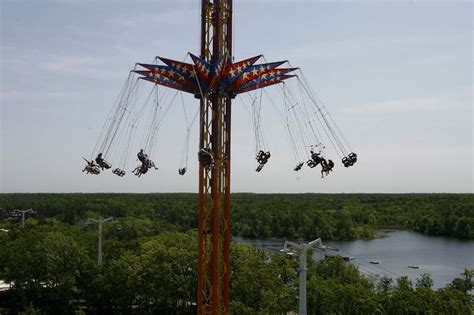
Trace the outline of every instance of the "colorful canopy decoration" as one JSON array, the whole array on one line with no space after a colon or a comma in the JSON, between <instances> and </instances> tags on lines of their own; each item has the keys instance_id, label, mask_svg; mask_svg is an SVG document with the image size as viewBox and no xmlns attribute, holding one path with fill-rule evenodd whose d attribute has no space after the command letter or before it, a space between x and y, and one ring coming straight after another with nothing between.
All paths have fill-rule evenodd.
<instances>
[{"instance_id":1,"label":"colorful canopy decoration","mask_svg":"<svg viewBox=\"0 0 474 315\"><path fill-rule=\"evenodd\" d=\"M161 57L156 57L166 65L145 64L139 63L137 64L147 70L134 70L135 73L142 75L141 79L178 90L194 94L195 96L200 97L210 93L219 92L228 94L233 97L238 94L280 83L286 79L296 76L287 74L299 68L277 68L287 62L284 61L255 65L255 63L262 55L257 56L234 63L232 63L227 55L221 56L212 64L195 55L190 54L193 64L173 60Z\"/></svg>"}]
</instances>

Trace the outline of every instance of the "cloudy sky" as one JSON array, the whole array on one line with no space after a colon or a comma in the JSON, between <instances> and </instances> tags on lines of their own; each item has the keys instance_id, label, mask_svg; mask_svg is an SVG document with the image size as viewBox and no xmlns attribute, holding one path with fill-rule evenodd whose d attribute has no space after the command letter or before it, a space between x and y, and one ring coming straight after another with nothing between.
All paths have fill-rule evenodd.
<instances>
[{"instance_id":1,"label":"cloudy sky","mask_svg":"<svg viewBox=\"0 0 474 315\"><path fill-rule=\"evenodd\" d=\"M306 168L296 174L282 127L269 108L264 108L263 125L269 128L265 135L273 157L262 173L255 173L254 149L252 125L245 110L235 105L233 120L233 163L232 191L241 192L473 192L473 91L472 29L473 5L471 1L297 1L264 1L236 0L234 15L234 54L236 60L260 54L268 60L290 60L292 65L299 66L359 155L359 163L347 170L338 163L332 175L322 180L317 171ZM191 135L189 173L183 177L177 175L185 128L180 104L171 110L160 131L155 159L160 169L139 179L131 175L121 178L110 173L93 176L82 174L83 156L89 156L109 111L129 71L136 62L151 62L156 55L182 60L188 52L199 53L199 0L176 1L62 0L52 1L2 0L1 5L1 192L142 192L197 191L197 132ZM199 104L192 98L184 98L190 112L194 112ZM132 156L129 169L136 163Z\"/></svg>"}]
</instances>

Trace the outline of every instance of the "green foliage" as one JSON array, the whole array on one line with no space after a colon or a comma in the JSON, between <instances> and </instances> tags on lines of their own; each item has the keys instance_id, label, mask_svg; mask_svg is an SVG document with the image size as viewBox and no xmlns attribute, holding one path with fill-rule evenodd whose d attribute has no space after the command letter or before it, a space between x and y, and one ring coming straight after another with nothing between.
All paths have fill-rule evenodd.
<instances>
[{"instance_id":1,"label":"green foliage","mask_svg":"<svg viewBox=\"0 0 474 315\"><path fill-rule=\"evenodd\" d=\"M231 297L231 307L234 313L239 314L286 314L295 308L295 298L297 284L294 282L297 277L294 262L278 256L270 256L261 250L253 248L248 246L233 244L231 248L232 266Z\"/></svg>"},{"instance_id":2,"label":"green foliage","mask_svg":"<svg viewBox=\"0 0 474 315\"><path fill-rule=\"evenodd\" d=\"M109 313L136 314L195 314L195 292L197 257L196 233L163 232L157 235L148 235L147 230L143 233L132 233L118 239L112 227L105 231L105 239L121 246L119 250L105 249L104 262L100 267L95 262L95 242L91 242L92 231L79 226L62 225L50 220L47 224L32 225L25 229L6 233L2 238L0 257L0 274L3 280L13 285L11 289L0 293L0 310L15 311L25 314L78 313L104 314ZM318 262L308 261L308 307L310 314L468 314L472 300L469 293L473 286L474 270L467 270L447 287L436 291L431 289L432 281L429 275L422 275L416 282L416 288L406 277L398 278L395 285L388 277L377 280L366 279L354 266L343 261L342 257L328 257ZM297 310L298 271L297 260L287 258L245 245L231 244L231 307L234 314L286 314ZM131 220L137 224L132 230L139 230L142 222ZM131 242L135 247L126 244Z\"/></svg>"},{"instance_id":3,"label":"green foliage","mask_svg":"<svg viewBox=\"0 0 474 315\"><path fill-rule=\"evenodd\" d=\"M424 274L416 281L417 285L415 290L410 280L404 276L396 280L396 286L392 285L392 280L387 278L371 281L360 275L353 265L344 263L340 257L329 257L316 263L316 268L309 270L308 291L308 306L309 314L391 314L395 315L402 314L471 314L470 296L465 291L456 289L451 285L436 291L431 289L432 281L428 274ZM463 280L469 282L469 276Z\"/></svg>"},{"instance_id":4,"label":"green foliage","mask_svg":"<svg viewBox=\"0 0 474 315\"><path fill-rule=\"evenodd\" d=\"M263 238L272 237L297 239L301 237L307 239L317 235L327 240L348 240L362 238L373 238L376 230L382 228L394 228L411 229L425 234L451 236L468 239L474 239L474 196L470 194L303 194L258 194L241 193L232 195L232 235ZM0 216L7 219L9 210L16 208L33 208L39 213L33 216L43 222L47 218L55 218L59 221L69 224L76 224L93 215L108 216L130 220L143 220L144 225L133 231L126 228L128 222L123 221L124 236L129 237L128 233L141 233L142 236L153 230L156 234L163 231L186 231L197 228L197 194L172 193L170 194L0 194L0 208L4 209ZM15 219L4 221L2 226L11 227Z\"/></svg>"},{"instance_id":5,"label":"green foliage","mask_svg":"<svg viewBox=\"0 0 474 315\"><path fill-rule=\"evenodd\" d=\"M84 280L84 272L93 267L93 263L82 246L76 240L74 236L77 229L64 227L59 225L44 225L39 227L34 226L21 231L11 233L10 238L4 246L1 254L2 268L1 274L4 281L13 284L14 305L18 307L26 302L37 301L37 305L49 312L54 312L58 309L69 310L74 307L73 302L77 299L80 285Z\"/></svg>"},{"instance_id":6,"label":"green foliage","mask_svg":"<svg viewBox=\"0 0 474 315\"><path fill-rule=\"evenodd\" d=\"M0 196L1 219L0 228L11 230L0 234L0 278L12 285L12 289L0 292L0 312L31 314L107 314L111 313L134 314L195 314L197 261L196 226L197 195L192 194L4 194ZM406 228L429 234L473 238L473 195L370 195L360 194L350 195L278 194L274 195L234 194L232 206L233 234L256 237L309 238L317 235L325 239L371 238L377 228L388 227ZM389 278L367 279L352 265L337 257L328 257L318 262L308 261L308 308L310 314L467 314L471 312L474 270L466 270L447 287L437 290L432 289L433 281L425 273L414 284L405 277L394 280ZM231 244L231 307L234 314L286 314L297 311L298 270L297 261L243 245ZM97 226L83 227L87 218L112 216L121 223L104 226L104 264L97 266ZM8 211L16 208L34 208L38 213L28 217L24 229L19 228L17 218L9 218Z\"/></svg>"}]
</instances>

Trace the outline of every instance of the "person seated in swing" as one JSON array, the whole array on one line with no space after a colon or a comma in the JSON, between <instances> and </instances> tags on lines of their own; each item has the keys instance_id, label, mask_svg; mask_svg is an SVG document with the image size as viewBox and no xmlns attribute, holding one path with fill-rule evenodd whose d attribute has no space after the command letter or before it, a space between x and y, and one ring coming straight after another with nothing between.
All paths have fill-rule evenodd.
<instances>
[{"instance_id":1,"label":"person seated in swing","mask_svg":"<svg viewBox=\"0 0 474 315\"><path fill-rule=\"evenodd\" d=\"M99 153L96 158L95 160L98 165L100 165L103 161L104 163L104 160L102 156L102 153Z\"/></svg>"},{"instance_id":2,"label":"person seated in swing","mask_svg":"<svg viewBox=\"0 0 474 315\"><path fill-rule=\"evenodd\" d=\"M148 155L144 153L143 149L141 149L137 155L137 156L139 160L142 164L145 164L147 159L148 159Z\"/></svg>"},{"instance_id":3,"label":"person seated in swing","mask_svg":"<svg viewBox=\"0 0 474 315\"><path fill-rule=\"evenodd\" d=\"M328 163L329 170L332 171L332 169L333 169L335 165L334 162L330 159L329 158L327 165Z\"/></svg>"},{"instance_id":4,"label":"person seated in swing","mask_svg":"<svg viewBox=\"0 0 474 315\"><path fill-rule=\"evenodd\" d=\"M324 175L325 173L326 175L326 176L331 172L334 165L333 161L329 159L327 162L324 158L322 162L321 163L322 167L321 174L323 179Z\"/></svg>"},{"instance_id":5,"label":"person seated in swing","mask_svg":"<svg viewBox=\"0 0 474 315\"><path fill-rule=\"evenodd\" d=\"M182 168L181 167L178 171L179 175L183 176L184 174L185 176L186 171L186 167Z\"/></svg>"},{"instance_id":6,"label":"person seated in swing","mask_svg":"<svg viewBox=\"0 0 474 315\"><path fill-rule=\"evenodd\" d=\"M302 162L298 164L294 169L294 171L298 171L301 170L301 169L304 164L304 162Z\"/></svg>"},{"instance_id":7,"label":"person seated in swing","mask_svg":"<svg viewBox=\"0 0 474 315\"><path fill-rule=\"evenodd\" d=\"M256 157L257 161L261 164L265 164L271 156L271 155L269 151L265 152L262 150L260 150Z\"/></svg>"},{"instance_id":8,"label":"person seated in swing","mask_svg":"<svg viewBox=\"0 0 474 315\"><path fill-rule=\"evenodd\" d=\"M100 174L100 170L98 166L96 164L95 165L93 160L90 161L84 158L83 158L86 162L87 163L85 167L82 171L83 172L87 172L87 174L91 174L90 173L97 175Z\"/></svg>"},{"instance_id":9,"label":"person seated in swing","mask_svg":"<svg viewBox=\"0 0 474 315\"><path fill-rule=\"evenodd\" d=\"M322 162L326 160L324 158L319 155L321 155L321 151L320 151L317 153L311 150L310 152L311 156L311 159L307 161L307 165L311 168L313 168L317 166L317 165L322 163Z\"/></svg>"},{"instance_id":10,"label":"person seated in swing","mask_svg":"<svg viewBox=\"0 0 474 315\"><path fill-rule=\"evenodd\" d=\"M92 159L91 161L87 161L88 166L92 168L97 167L96 163L95 165L93 160Z\"/></svg>"},{"instance_id":11,"label":"person seated in swing","mask_svg":"<svg viewBox=\"0 0 474 315\"><path fill-rule=\"evenodd\" d=\"M258 172L260 172L263 168L263 167L268 161L268 160L271 156L270 152L269 151L265 152L261 150L260 150L256 158L259 165L256 170Z\"/></svg>"},{"instance_id":12,"label":"person seated in swing","mask_svg":"<svg viewBox=\"0 0 474 315\"><path fill-rule=\"evenodd\" d=\"M351 152L348 157L351 162L351 166L357 162L357 154L353 152Z\"/></svg>"},{"instance_id":13,"label":"person seated in swing","mask_svg":"<svg viewBox=\"0 0 474 315\"><path fill-rule=\"evenodd\" d=\"M311 150L310 153L311 153L311 157L315 164L315 166L321 163L324 159L324 158L319 155L321 155L321 151L320 151L317 153L315 153L315 152Z\"/></svg>"},{"instance_id":14,"label":"person seated in swing","mask_svg":"<svg viewBox=\"0 0 474 315\"><path fill-rule=\"evenodd\" d=\"M199 162L209 169L210 168L214 165L214 158L212 152L210 148L202 148L198 153L198 158Z\"/></svg>"},{"instance_id":15,"label":"person seated in swing","mask_svg":"<svg viewBox=\"0 0 474 315\"><path fill-rule=\"evenodd\" d=\"M258 163L261 163L261 161L263 158L265 154L266 153L262 150L260 150L257 154L256 159Z\"/></svg>"},{"instance_id":16,"label":"person seated in swing","mask_svg":"<svg viewBox=\"0 0 474 315\"><path fill-rule=\"evenodd\" d=\"M342 160L343 165L347 168L348 167L352 166L353 164L349 158L348 157L344 157Z\"/></svg>"},{"instance_id":17,"label":"person seated in swing","mask_svg":"<svg viewBox=\"0 0 474 315\"><path fill-rule=\"evenodd\" d=\"M141 149L137 156L139 160L142 164L143 166L148 167L149 164L151 163L148 156L144 151L145 150Z\"/></svg>"},{"instance_id":18,"label":"person seated in swing","mask_svg":"<svg viewBox=\"0 0 474 315\"><path fill-rule=\"evenodd\" d=\"M158 170L158 168L156 167L154 162L150 159L146 153L145 154L142 148L137 155L137 156L139 160L142 164L142 169L146 168L148 170L149 168L153 168L156 170Z\"/></svg>"},{"instance_id":19,"label":"person seated in swing","mask_svg":"<svg viewBox=\"0 0 474 315\"><path fill-rule=\"evenodd\" d=\"M102 153L99 153L96 158L95 161L100 168L102 168L102 170L111 168L111 165L103 159Z\"/></svg>"}]
</instances>

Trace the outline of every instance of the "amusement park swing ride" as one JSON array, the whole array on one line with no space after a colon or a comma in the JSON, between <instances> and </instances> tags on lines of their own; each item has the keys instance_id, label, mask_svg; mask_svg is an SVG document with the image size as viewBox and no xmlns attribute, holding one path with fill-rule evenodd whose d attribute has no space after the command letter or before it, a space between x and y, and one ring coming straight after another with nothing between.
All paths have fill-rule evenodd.
<instances>
[{"instance_id":1,"label":"amusement park swing ride","mask_svg":"<svg viewBox=\"0 0 474 315\"><path fill-rule=\"evenodd\" d=\"M251 114L255 138L257 172L261 172L272 156L266 147L261 121L262 104L270 103L278 116L290 146L295 164L290 168L297 173L306 165L312 170L320 165L321 177L328 176L336 165L328 156L334 153L338 155L344 167L352 167L357 161L357 156L323 104L310 87L301 70L290 66L288 61L269 62L261 55L234 62L232 51L232 0L201 0L201 50L199 55L187 54L188 63L157 56L154 63L138 63L130 73L99 136L97 143L82 172L97 175L107 170L120 177L125 177L128 158L132 149L139 151L137 157L140 163L131 173L140 177L157 168L152 159L160 128L167 113L176 100L181 100L186 126L186 138L177 175L183 176L187 173L190 131L199 116L200 135L198 156L199 166L198 264L197 304L198 314L229 314L230 252L230 187L231 143L231 115L233 99L238 99ZM145 110L151 103L151 115L140 147L134 147L137 128ZM194 116L189 117L183 99L183 93L189 93L199 100L199 107ZM141 102L141 90L146 83L151 89L147 97ZM281 104L274 102L266 88L272 86ZM297 89L289 88L291 80L296 83ZM330 144L334 152L330 152L325 143ZM167 90L175 90L171 95Z\"/></svg>"}]
</instances>

